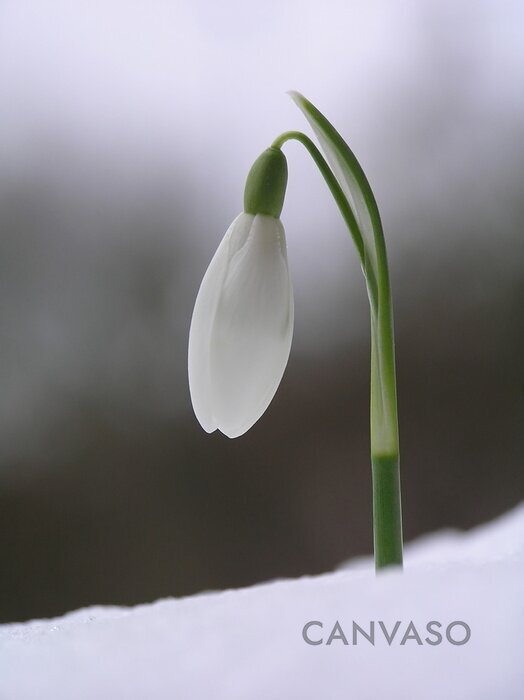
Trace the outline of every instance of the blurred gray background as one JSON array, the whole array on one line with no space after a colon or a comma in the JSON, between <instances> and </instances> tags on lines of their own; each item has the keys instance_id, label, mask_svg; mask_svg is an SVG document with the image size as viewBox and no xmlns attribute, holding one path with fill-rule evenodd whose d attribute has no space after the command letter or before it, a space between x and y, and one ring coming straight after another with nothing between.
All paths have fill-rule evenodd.
<instances>
[{"instance_id":1,"label":"blurred gray background","mask_svg":"<svg viewBox=\"0 0 524 700\"><path fill-rule=\"evenodd\" d=\"M369 332L365 288L350 239L318 172L298 144L286 145L291 180L283 214L296 299L295 341L283 383L267 413L246 436L233 441L203 432L192 413L187 382L187 338L192 309L201 278L227 226L241 209L244 180L252 161L281 131L308 126L284 91L297 88L313 101L347 138L367 172L381 209L388 243L395 302L405 539L442 527L469 528L514 506L523 497L524 355L524 236L524 7L510 1L290 0L241 1L1 0L0 11L0 620L7 621L54 615L93 603L130 604L287 576L318 573L372 549L368 418Z\"/></svg>"}]
</instances>

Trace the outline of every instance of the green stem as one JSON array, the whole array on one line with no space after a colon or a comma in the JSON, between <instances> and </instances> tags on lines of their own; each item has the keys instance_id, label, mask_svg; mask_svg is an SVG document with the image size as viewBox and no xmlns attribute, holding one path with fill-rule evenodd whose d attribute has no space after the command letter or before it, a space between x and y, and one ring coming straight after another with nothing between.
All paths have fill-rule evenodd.
<instances>
[{"instance_id":1,"label":"green stem","mask_svg":"<svg viewBox=\"0 0 524 700\"><path fill-rule=\"evenodd\" d=\"M402 530L399 461L398 457L372 457L373 502L374 538L375 564L377 570L393 565L402 566L403 559L402 548Z\"/></svg>"},{"instance_id":2,"label":"green stem","mask_svg":"<svg viewBox=\"0 0 524 700\"><path fill-rule=\"evenodd\" d=\"M295 140L301 143L310 154L321 173L334 198L337 205L348 228L358 252L362 268L365 269L366 263L366 257L364 243L361 232L352 210L342 189L326 161L319 150L308 136L298 131L289 131L282 134L274 140L271 147L280 149L285 142L289 140ZM376 281L373 282L373 296L376 296Z\"/></svg>"}]
</instances>

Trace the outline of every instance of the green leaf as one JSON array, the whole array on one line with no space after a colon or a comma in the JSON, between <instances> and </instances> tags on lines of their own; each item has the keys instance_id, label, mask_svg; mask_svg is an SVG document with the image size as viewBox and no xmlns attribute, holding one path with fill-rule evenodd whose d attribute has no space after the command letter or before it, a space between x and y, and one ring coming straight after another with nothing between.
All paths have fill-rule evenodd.
<instances>
[{"instance_id":1,"label":"green leaf","mask_svg":"<svg viewBox=\"0 0 524 700\"><path fill-rule=\"evenodd\" d=\"M370 186L364 173L354 154L341 136L321 112L301 94L290 90L289 94L304 114L316 135L328 162L348 201L360 229L364 243L366 258L364 273L368 276L367 266L371 266L374 279L378 278L377 262L376 235L381 233L381 223L375 199Z\"/></svg>"},{"instance_id":2,"label":"green leaf","mask_svg":"<svg viewBox=\"0 0 524 700\"><path fill-rule=\"evenodd\" d=\"M371 313L371 343L372 347L371 370L371 438L372 456L377 457L398 455L398 430L394 346L393 318L386 249L378 207L369 183L358 161L346 142L321 112L298 92L290 91L290 95L306 117L316 135L328 162L346 198L358 225L364 245L364 273L367 282Z\"/></svg>"}]
</instances>

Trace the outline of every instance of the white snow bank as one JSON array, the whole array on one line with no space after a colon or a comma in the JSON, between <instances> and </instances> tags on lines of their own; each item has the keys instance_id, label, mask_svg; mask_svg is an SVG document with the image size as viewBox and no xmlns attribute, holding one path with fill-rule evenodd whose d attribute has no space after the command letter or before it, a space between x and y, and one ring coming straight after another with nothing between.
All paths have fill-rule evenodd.
<instances>
[{"instance_id":1,"label":"white snow bank","mask_svg":"<svg viewBox=\"0 0 524 700\"><path fill-rule=\"evenodd\" d=\"M448 532L427 536L407 547L405 574L387 573L375 579L370 560L360 560L333 574L270 583L242 589L160 601L134 608L96 607L78 611L54 620L0 626L0 699L146 699L231 700L358 699L395 698L498 699L524 698L524 505L494 522L464 534ZM323 642L315 645L304 642L303 627L309 621L317 622L306 631L311 641ZM374 645L353 626L355 622L369 635L374 622ZM390 646L382 630L389 636L400 621ZM428 632L426 625L432 621L440 622ZM460 644L469 630L471 635L467 643ZM436 629L442 636L441 644L433 633ZM337 621L333 641L327 644Z\"/></svg>"}]
</instances>

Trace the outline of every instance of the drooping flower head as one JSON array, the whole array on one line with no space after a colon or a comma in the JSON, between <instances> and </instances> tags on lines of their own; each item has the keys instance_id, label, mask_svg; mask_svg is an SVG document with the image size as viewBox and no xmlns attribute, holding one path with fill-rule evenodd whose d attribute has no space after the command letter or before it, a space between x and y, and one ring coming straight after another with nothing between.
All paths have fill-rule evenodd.
<instances>
[{"instance_id":1,"label":"drooping flower head","mask_svg":"<svg viewBox=\"0 0 524 700\"><path fill-rule=\"evenodd\" d=\"M205 274L197 296L190 329L188 361L190 390L194 411L203 428L209 433L217 429L232 438L242 435L259 419L270 403L278 387L288 360L293 332L294 309L292 288L288 268L285 234L280 218L287 181L287 164L281 149L269 148L256 160L247 178L244 197L244 210L232 223L221 242Z\"/></svg>"}]
</instances>

